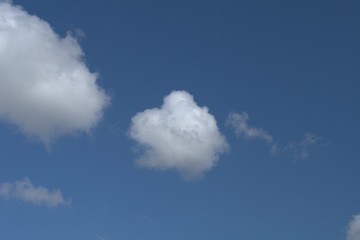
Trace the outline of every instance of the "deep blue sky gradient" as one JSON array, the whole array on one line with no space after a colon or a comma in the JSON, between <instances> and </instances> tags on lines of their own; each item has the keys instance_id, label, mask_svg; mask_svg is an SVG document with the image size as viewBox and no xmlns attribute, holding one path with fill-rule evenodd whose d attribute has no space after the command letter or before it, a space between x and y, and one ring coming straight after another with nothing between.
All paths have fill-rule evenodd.
<instances>
[{"instance_id":1,"label":"deep blue sky gradient","mask_svg":"<svg viewBox=\"0 0 360 240\"><path fill-rule=\"evenodd\" d=\"M85 32L85 37L79 37L89 67L100 74L99 84L112 96L111 106L107 110L103 120L90 136L82 135L66 137L58 140L49 152L40 144L27 139L13 127L4 123L0 124L0 182L9 182L28 176L36 184L61 189L64 195L72 199L72 206L49 209L15 201L0 201L0 239L15 240L33 239L42 240L182 240L186 239L273 240L345 239L346 227L352 216L360 212L360 126L360 1L112 1L54 0L14 1L29 12L49 22L55 31L63 36L68 30ZM182 180L175 171L155 171L137 167L134 161L137 155L133 151L134 143L127 135L131 117L138 112L161 105L163 97L173 90L185 90L191 93L199 105L208 107L231 146L230 152L222 156L218 164L199 181L189 182ZM281 144L302 139L303 134L309 132L322 137L324 141L310 149L309 158L296 160L289 154L272 155L264 142L237 139L231 129L225 127L225 119L230 111L246 111L250 116L250 124L266 129Z\"/></svg>"}]
</instances>

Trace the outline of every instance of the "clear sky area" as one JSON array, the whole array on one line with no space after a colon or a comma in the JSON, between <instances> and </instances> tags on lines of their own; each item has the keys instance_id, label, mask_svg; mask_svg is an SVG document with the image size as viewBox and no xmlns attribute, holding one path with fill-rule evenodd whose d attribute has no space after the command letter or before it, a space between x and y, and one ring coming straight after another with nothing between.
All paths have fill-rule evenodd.
<instances>
[{"instance_id":1,"label":"clear sky area","mask_svg":"<svg viewBox=\"0 0 360 240\"><path fill-rule=\"evenodd\" d=\"M141 0L109 1L62 0L12 1L0 0L0 240L278 240L360 240L360 1L229 1L147 1Z\"/></svg>"}]
</instances>

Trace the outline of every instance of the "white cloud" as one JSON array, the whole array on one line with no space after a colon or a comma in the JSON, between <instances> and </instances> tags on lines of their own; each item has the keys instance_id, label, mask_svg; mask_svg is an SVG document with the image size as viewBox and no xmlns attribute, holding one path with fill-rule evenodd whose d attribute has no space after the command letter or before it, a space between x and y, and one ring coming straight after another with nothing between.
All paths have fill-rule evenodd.
<instances>
[{"instance_id":1,"label":"white cloud","mask_svg":"<svg viewBox=\"0 0 360 240\"><path fill-rule=\"evenodd\" d=\"M247 139L260 139L264 140L269 143L273 142L273 137L263 129L255 127L252 127L248 125L249 116L246 112L243 112L239 113L230 113L226 121L226 125L233 128L235 133L237 137L243 137Z\"/></svg>"},{"instance_id":2,"label":"white cloud","mask_svg":"<svg viewBox=\"0 0 360 240\"><path fill-rule=\"evenodd\" d=\"M360 214L357 214L352 220L349 225L347 233L347 240L360 240Z\"/></svg>"},{"instance_id":3,"label":"white cloud","mask_svg":"<svg viewBox=\"0 0 360 240\"><path fill-rule=\"evenodd\" d=\"M23 180L7 183L0 183L0 197L7 199L16 199L31 203L38 205L50 207L56 207L60 205L68 205L72 202L69 200L65 200L60 190L53 190L51 191L44 187L40 186L34 186L29 178L24 178Z\"/></svg>"},{"instance_id":4,"label":"white cloud","mask_svg":"<svg viewBox=\"0 0 360 240\"><path fill-rule=\"evenodd\" d=\"M215 118L208 112L208 107L199 107L190 94L184 91L174 91L164 98L163 105L159 108L148 109L142 112L137 113L132 119L130 130L130 137L139 143L144 149L144 153L137 161L141 166L165 170L166 169L177 169L182 176L186 179L190 179L199 177L206 171L210 170L217 162L220 154L226 151L228 147L225 137L219 132Z\"/></svg>"},{"instance_id":5,"label":"white cloud","mask_svg":"<svg viewBox=\"0 0 360 240\"><path fill-rule=\"evenodd\" d=\"M76 39L69 34L63 38L56 34L48 23L35 16L30 15L21 8L8 2L0 1L0 119L16 125L26 136L36 137L46 144L50 143L52 139L63 135L81 131L88 132L96 125L103 115L103 111L109 100L106 94L96 83L97 74L91 73L84 63L84 54Z\"/></svg>"}]
</instances>

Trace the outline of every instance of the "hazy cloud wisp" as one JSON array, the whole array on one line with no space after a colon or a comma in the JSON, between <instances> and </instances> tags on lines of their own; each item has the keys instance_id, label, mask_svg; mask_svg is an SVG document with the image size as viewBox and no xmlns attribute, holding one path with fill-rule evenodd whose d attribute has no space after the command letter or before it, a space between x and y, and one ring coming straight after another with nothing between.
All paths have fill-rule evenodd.
<instances>
[{"instance_id":1,"label":"hazy cloud wisp","mask_svg":"<svg viewBox=\"0 0 360 240\"><path fill-rule=\"evenodd\" d=\"M291 156L296 159L306 159L309 155L309 149L313 146L321 142L323 138L310 133L306 133L301 141L297 142L289 142L284 145L279 144L274 140L273 136L266 131L261 128L250 126L248 123L249 119L249 115L245 112L237 113L232 111L229 115L226 121L226 126L231 127L237 137L241 137L247 139L259 139L263 140L269 144L270 148L270 152L273 154L287 154Z\"/></svg>"},{"instance_id":2,"label":"hazy cloud wisp","mask_svg":"<svg viewBox=\"0 0 360 240\"><path fill-rule=\"evenodd\" d=\"M360 213L353 218L348 227L347 236L347 240L360 240Z\"/></svg>"},{"instance_id":3,"label":"hazy cloud wisp","mask_svg":"<svg viewBox=\"0 0 360 240\"><path fill-rule=\"evenodd\" d=\"M97 74L90 72L84 62L84 53L75 38L70 34L63 38L56 34L48 23L35 16L29 14L20 7L3 1L0 5L0 120L6 121L15 125L28 136L38 138L47 145L52 139L67 134L71 134L78 131L88 132L96 125L103 115L103 111L110 100L102 89L96 84Z\"/></svg>"},{"instance_id":4,"label":"hazy cloud wisp","mask_svg":"<svg viewBox=\"0 0 360 240\"><path fill-rule=\"evenodd\" d=\"M230 113L226 121L226 125L233 128L235 133L237 137L243 137L247 139L260 139L264 140L269 143L273 142L273 137L263 129L255 127L252 127L248 125L249 115L245 112L237 113L233 112L231 113Z\"/></svg>"},{"instance_id":5,"label":"hazy cloud wisp","mask_svg":"<svg viewBox=\"0 0 360 240\"><path fill-rule=\"evenodd\" d=\"M42 206L45 206L53 208L62 205L68 205L72 202L69 200L65 200L60 190L48 190L47 188L40 186L34 186L32 182L29 178L24 178L23 180L7 183L0 183L0 197L7 199L15 199L31 203Z\"/></svg>"},{"instance_id":6,"label":"hazy cloud wisp","mask_svg":"<svg viewBox=\"0 0 360 240\"><path fill-rule=\"evenodd\" d=\"M302 140L298 142L290 142L285 145L282 149L277 149L280 151L291 154L295 158L300 159L304 159L308 157L309 155L309 149L313 146L317 144L321 141L322 141L322 138L310 133L305 133Z\"/></svg>"},{"instance_id":7,"label":"hazy cloud wisp","mask_svg":"<svg viewBox=\"0 0 360 240\"><path fill-rule=\"evenodd\" d=\"M148 109L142 112L137 113L132 119L129 133L131 138L135 140L144 150L144 154L136 161L142 166L150 168L164 169L177 169L184 178L189 179L200 177L204 172L209 170L215 165L219 158L219 155L227 150L228 146L225 138L218 129L215 118L209 113L207 107L199 107L190 94L184 91L174 91L164 98L163 105L159 108Z\"/></svg>"}]
</instances>

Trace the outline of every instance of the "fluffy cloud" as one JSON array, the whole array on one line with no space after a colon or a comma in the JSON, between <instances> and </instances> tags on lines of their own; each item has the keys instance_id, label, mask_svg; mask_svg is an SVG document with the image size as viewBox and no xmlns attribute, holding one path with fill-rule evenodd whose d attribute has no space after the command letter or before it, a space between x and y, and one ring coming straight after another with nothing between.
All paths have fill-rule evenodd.
<instances>
[{"instance_id":1,"label":"fluffy cloud","mask_svg":"<svg viewBox=\"0 0 360 240\"><path fill-rule=\"evenodd\" d=\"M103 115L103 111L108 102L108 97L96 83L97 75L89 71L84 62L84 54L76 39L69 34L63 38L56 34L48 23L35 16L29 14L20 7L6 1L0 1L0 119L16 125L26 136L36 137L46 144L56 137L80 131L89 132L98 122Z\"/></svg>"},{"instance_id":2,"label":"fluffy cloud","mask_svg":"<svg viewBox=\"0 0 360 240\"><path fill-rule=\"evenodd\" d=\"M215 165L219 158L219 154L225 152L228 147L226 140L223 135L219 132L215 118L208 112L208 107L199 107L190 94L184 91L174 91L164 98L163 105L159 108L148 109L142 112L137 113L132 119L131 125L129 133L131 138L138 142L144 149L144 154L136 161L142 166L150 168L163 169L177 169L182 176L188 179L200 177L204 172L209 170Z\"/></svg>"},{"instance_id":3,"label":"fluffy cloud","mask_svg":"<svg viewBox=\"0 0 360 240\"><path fill-rule=\"evenodd\" d=\"M273 137L268 133L264 130L260 128L252 127L248 125L249 116L246 112L242 112L240 113L230 113L226 121L226 125L233 128L235 133L238 137L243 137L247 139L260 139L264 140L269 143L273 142Z\"/></svg>"},{"instance_id":4,"label":"fluffy cloud","mask_svg":"<svg viewBox=\"0 0 360 240\"><path fill-rule=\"evenodd\" d=\"M44 187L40 186L34 186L30 179L26 178L22 180L9 183L0 183L0 197L7 199L16 199L31 203L38 205L50 207L56 207L60 205L69 205L71 200L65 200L60 190L53 190L51 191Z\"/></svg>"},{"instance_id":5,"label":"fluffy cloud","mask_svg":"<svg viewBox=\"0 0 360 240\"><path fill-rule=\"evenodd\" d=\"M353 218L349 225L347 235L347 240L360 240L360 214L359 214Z\"/></svg>"}]
</instances>

